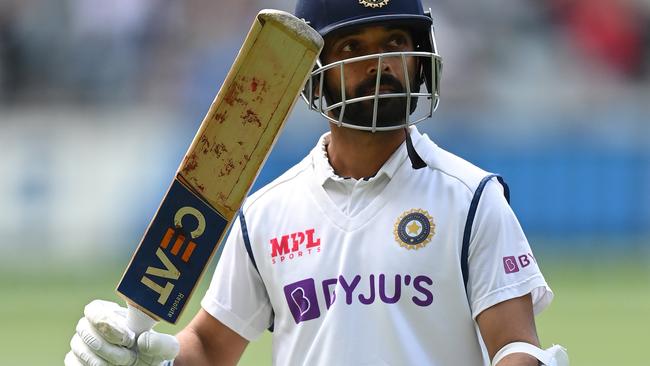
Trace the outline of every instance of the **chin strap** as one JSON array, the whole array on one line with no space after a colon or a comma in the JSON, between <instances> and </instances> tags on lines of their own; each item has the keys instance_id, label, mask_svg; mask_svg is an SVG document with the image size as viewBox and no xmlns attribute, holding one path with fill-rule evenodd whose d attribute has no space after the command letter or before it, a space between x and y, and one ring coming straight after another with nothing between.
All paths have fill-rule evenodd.
<instances>
[{"instance_id":1,"label":"chin strap","mask_svg":"<svg viewBox=\"0 0 650 366\"><path fill-rule=\"evenodd\" d=\"M406 146L409 158L411 162L413 169L417 170L426 167L427 165L422 159L417 152L414 147L410 136L410 132L408 128L405 129L406 139Z\"/></svg>"}]
</instances>

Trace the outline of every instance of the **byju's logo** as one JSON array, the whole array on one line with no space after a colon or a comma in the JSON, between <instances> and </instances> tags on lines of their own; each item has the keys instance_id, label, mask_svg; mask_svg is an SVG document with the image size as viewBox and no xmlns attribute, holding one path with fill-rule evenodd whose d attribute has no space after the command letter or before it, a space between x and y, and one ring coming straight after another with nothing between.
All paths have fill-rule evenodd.
<instances>
[{"instance_id":1,"label":"byju's logo","mask_svg":"<svg viewBox=\"0 0 650 366\"><path fill-rule=\"evenodd\" d=\"M433 302L433 280L425 275L412 276L396 274L392 276L370 274L367 278L359 275L345 277L341 275L335 278L327 278L319 282L324 302L323 312L330 310L332 306L369 305L376 303L395 304L401 301L410 301L417 306L424 307L430 306ZM314 278L308 278L285 286L284 291L287 303L296 323L319 318L321 314L317 296Z\"/></svg>"},{"instance_id":2,"label":"byju's logo","mask_svg":"<svg viewBox=\"0 0 650 366\"><path fill-rule=\"evenodd\" d=\"M306 279L288 285L284 287L284 291L287 302L296 324L305 321L318 318L320 315L320 311L317 298L314 279Z\"/></svg>"},{"instance_id":3,"label":"byju's logo","mask_svg":"<svg viewBox=\"0 0 650 366\"><path fill-rule=\"evenodd\" d=\"M507 274L519 272L521 268L522 269L527 267L533 263L536 263L534 256L530 253L526 253L528 254L523 254L516 257L514 256L509 256L503 257L503 262L505 273Z\"/></svg>"},{"instance_id":4,"label":"byju's logo","mask_svg":"<svg viewBox=\"0 0 650 366\"><path fill-rule=\"evenodd\" d=\"M517 264L516 260L514 256L503 257L504 268L506 274L512 273L519 272L519 268Z\"/></svg>"}]
</instances>

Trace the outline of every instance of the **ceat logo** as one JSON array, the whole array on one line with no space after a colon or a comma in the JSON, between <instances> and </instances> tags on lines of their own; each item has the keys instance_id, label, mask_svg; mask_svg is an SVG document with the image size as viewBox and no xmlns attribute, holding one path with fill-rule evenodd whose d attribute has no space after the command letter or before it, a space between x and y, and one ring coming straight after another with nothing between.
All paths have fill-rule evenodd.
<instances>
[{"instance_id":1,"label":"ceat logo","mask_svg":"<svg viewBox=\"0 0 650 366\"><path fill-rule=\"evenodd\" d=\"M284 235L270 240L272 264L274 264L292 260L316 253L320 253L320 248L321 242L320 238L316 237L315 229L307 229L307 230Z\"/></svg>"},{"instance_id":2,"label":"ceat logo","mask_svg":"<svg viewBox=\"0 0 650 366\"><path fill-rule=\"evenodd\" d=\"M188 263L197 245L194 241L186 239L185 235L182 233L183 225L182 221L185 216L192 216L197 222L196 227L190 232L190 236L193 240L199 237L204 233L206 226L206 218L197 208L186 206L181 208L175 213L174 220L174 227L168 228L157 249L156 255L164 267L160 268L152 266L148 266L144 275L141 279L141 283L148 287L159 294L158 303L165 305L175 285L172 281L178 280L182 273L164 251L167 250L174 256L179 256L184 263ZM167 280L164 287L151 279L147 275ZM170 249L170 244L175 237L174 243ZM181 248L185 248L181 255Z\"/></svg>"}]
</instances>

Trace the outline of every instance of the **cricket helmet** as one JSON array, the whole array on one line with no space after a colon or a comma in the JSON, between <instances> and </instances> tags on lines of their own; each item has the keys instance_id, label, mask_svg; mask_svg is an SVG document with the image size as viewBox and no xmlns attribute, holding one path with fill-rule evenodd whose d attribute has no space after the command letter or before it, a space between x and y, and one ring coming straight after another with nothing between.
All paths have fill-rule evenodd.
<instances>
[{"instance_id":1,"label":"cricket helmet","mask_svg":"<svg viewBox=\"0 0 650 366\"><path fill-rule=\"evenodd\" d=\"M440 90L440 78L442 67L442 61L437 49L431 13L424 11L421 0L298 0L295 11L296 16L303 19L324 37L349 28L368 25L402 26L410 31L416 48L411 52L395 52L367 55L341 60L325 65L319 60L301 95L312 110L316 110L327 119L340 126L371 131L393 130L407 127L429 118L438 106ZM328 70L339 68L342 74L345 65L370 59L376 59L378 64L375 94L346 99L344 80L342 76L341 95L327 95L323 74ZM400 57L406 71L406 57L417 58L419 67L415 75L406 76L406 85L402 91L382 95L379 91L382 60L389 57ZM384 121L378 125L377 106L382 100L389 98L399 98L405 107L404 118L394 121ZM361 124L350 121L345 115L346 106L362 102L371 100L375 103L372 120ZM428 100L429 107L422 116L413 116L420 98ZM427 90L421 89L423 83Z\"/></svg>"}]
</instances>

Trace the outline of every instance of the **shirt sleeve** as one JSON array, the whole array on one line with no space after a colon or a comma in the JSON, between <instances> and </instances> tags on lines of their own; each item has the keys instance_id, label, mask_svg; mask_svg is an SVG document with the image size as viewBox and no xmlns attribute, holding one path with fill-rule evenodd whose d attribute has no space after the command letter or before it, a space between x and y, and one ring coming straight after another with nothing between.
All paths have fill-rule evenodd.
<instances>
[{"instance_id":1,"label":"shirt sleeve","mask_svg":"<svg viewBox=\"0 0 650 366\"><path fill-rule=\"evenodd\" d=\"M223 252L219 260L209 288L201 302L202 308L214 317L249 341L254 340L260 336L272 323L272 309L266 289L260 276L249 257L244 244L240 222L237 218L224 245Z\"/></svg>"},{"instance_id":2,"label":"shirt sleeve","mask_svg":"<svg viewBox=\"0 0 650 366\"><path fill-rule=\"evenodd\" d=\"M533 310L536 315L549 305L553 298L553 294L542 274L528 242L516 217L503 195L502 186L492 179L486 185L478 205L470 242L468 262L469 266L469 275L468 288L472 314L475 319L482 311L501 302L528 294L532 294Z\"/></svg>"}]
</instances>

